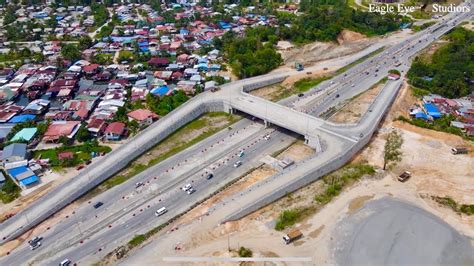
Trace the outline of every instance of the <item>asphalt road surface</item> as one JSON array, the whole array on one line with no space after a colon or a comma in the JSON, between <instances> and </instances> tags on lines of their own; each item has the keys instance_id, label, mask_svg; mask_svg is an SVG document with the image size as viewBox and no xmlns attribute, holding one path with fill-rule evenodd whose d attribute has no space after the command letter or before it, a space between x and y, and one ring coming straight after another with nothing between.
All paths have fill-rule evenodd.
<instances>
[{"instance_id":1,"label":"asphalt road surface","mask_svg":"<svg viewBox=\"0 0 474 266\"><path fill-rule=\"evenodd\" d=\"M386 197L381 199L368 202L363 208L342 220L335 231L335 245L332 249L335 253L335 258L338 264L343 265L447 265L474 265L474 249L469 238L460 234L448 224L432 214L414 205Z\"/></svg>"}]
</instances>

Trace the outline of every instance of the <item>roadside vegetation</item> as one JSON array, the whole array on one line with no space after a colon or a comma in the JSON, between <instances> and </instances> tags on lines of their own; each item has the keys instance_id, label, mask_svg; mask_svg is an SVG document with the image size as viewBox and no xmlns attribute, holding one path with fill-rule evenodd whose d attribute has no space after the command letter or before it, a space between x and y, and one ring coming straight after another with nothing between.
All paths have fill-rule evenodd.
<instances>
[{"instance_id":1,"label":"roadside vegetation","mask_svg":"<svg viewBox=\"0 0 474 266\"><path fill-rule=\"evenodd\" d=\"M408 123L412 125L417 126L423 128L439 131L451 134L457 135L467 140L474 141L474 136L468 136L459 128L451 126L451 121L455 121L457 119L452 115L443 115L442 117L430 122L418 118L410 119L403 116L398 116L397 120Z\"/></svg>"},{"instance_id":2,"label":"roadside vegetation","mask_svg":"<svg viewBox=\"0 0 474 266\"><path fill-rule=\"evenodd\" d=\"M252 257L253 255L253 253L251 249L241 246L238 251L239 258L240 257Z\"/></svg>"},{"instance_id":3,"label":"roadside vegetation","mask_svg":"<svg viewBox=\"0 0 474 266\"><path fill-rule=\"evenodd\" d=\"M349 186L362 177L366 175L372 176L376 173L374 167L365 163L351 163L332 173L323 177L322 179L324 183L323 191L314 196L313 204L301 208L284 210L279 216L275 225L275 230L281 231L301 221L315 213L334 198L339 195L344 188ZM287 197L291 197L290 193Z\"/></svg>"},{"instance_id":4,"label":"roadside vegetation","mask_svg":"<svg viewBox=\"0 0 474 266\"><path fill-rule=\"evenodd\" d=\"M286 39L298 44L302 44L317 41L335 41L342 30L347 29L359 32L368 36L381 35L399 29L400 23L409 21L409 18L403 18L393 14L380 15L373 13L365 12L351 8L345 0L305 0L300 3L300 10L306 13L293 19L291 27L282 27L281 32L282 39Z\"/></svg>"},{"instance_id":5,"label":"roadside vegetation","mask_svg":"<svg viewBox=\"0 0 474 266\"><path fill-rule=\"evenodd\" d=\"M3 174L6 180L4 184L0 188L0 199L4 204L9 203L16 199L16 198L20 197L21 193L21 190L19 186L15 184L13 180L1 170L0 170Z\"/></svg>"},{"instance_id":6,"label":"roadside vegetation","mask_svg":"<svg viewBox=\"0 0 474 266\"><path fill-rule=\"evenodd\" d=\"M384 146L383 169L384 171L388 167L392 166L398 162L402 161L402 156L403 154L401 150L402 144L403 144L403 140L402 136L400 132L396 130L394 130L389 133L386 141Z\"/></svg>"},{"instance_id":7,"label":"roadside vegetation","mask_svg":"<svg viewBox=\"0 0 474 266\"><path fill-rule=\"evenodd\" d=\"M474 80L474 55L473 51L474 39L474 32L463 28L457 28L446 36L450 43L438 49L431 57L421 56L416 57L410 69L407 74L410 84L418 88L449 98L458 98L468 95L474 91L474 85L471 80Z\"/></svg>"},{"instance_id":8,"label":"roadside vegetation","mask_svg":"<svg viewBox=\"0 0 474 266\"><path fill-rule=\"evenodd\" d=\"M111 148L107 146L100 146L97 141L92 141L80 145L70 146L63 146L51 149L39 150L33 151L33 158L38 159L49 159L49 165L54 168L55 167L73 167L83 163L85 163L92 159L93 155L94 154L98 155L107 153L111 151ZM67 152L72 152L72 157L65 158L61 159L58 155Z\"/></svg>"},{"instance_id":9,"label":"roadside vegetation","mask_svg":"<svg viewBox=\"0 0 474 266\"><path fill-rule=\"evenodd\" d=\"M349 69L361 63L367 59L376 55L383 51L385 48L386 47L382 47L364 56L349 64L337 70L336 73L337 75L347 71Z\"/></svg>"},{"instance_id":10,"label":"roadside vegetation","mask_svg":"<svg viewBox=\"0 0 474 266\"><path fill-rule=\"evenodd\" d=\"M415 32L421 31L435 24L437 22L431 21L429 22L427 22L421 25L415 25L411 26L411 29Z\"/></svg>"},{"instance_id":11,"label":"roadside vegetation","mask_svg":"<svg viewBox=\"0 0 474 266\"><path fill-rule=\"evenodd\" d=\"M474 204L460 204L458 203L453 199L447 196L446 197L432 196L432 199L438 203L442 205L452 209L454 211L460 214L473 215L474 215Z\"/></svg>"}]
</instances>

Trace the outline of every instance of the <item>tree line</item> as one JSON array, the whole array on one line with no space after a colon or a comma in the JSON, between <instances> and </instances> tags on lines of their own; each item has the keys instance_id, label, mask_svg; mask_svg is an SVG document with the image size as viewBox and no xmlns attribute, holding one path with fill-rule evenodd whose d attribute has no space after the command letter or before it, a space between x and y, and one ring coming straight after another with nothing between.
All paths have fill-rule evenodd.
<instances>
[{"instance_id":1,"label":"tree line","mask_svg":"<svg viewBox=\"0 0 474 266\"><path fill-rule=\"evenodd\" d=\"M440 48L430 57L423 57L419 56L415 58L414 62L407 74L411 84L416 87L450 98L458 98L468 95L474 91L474 32L463 28L457 28L446 36L450 42Z\"/></svg>"}]
</instances>

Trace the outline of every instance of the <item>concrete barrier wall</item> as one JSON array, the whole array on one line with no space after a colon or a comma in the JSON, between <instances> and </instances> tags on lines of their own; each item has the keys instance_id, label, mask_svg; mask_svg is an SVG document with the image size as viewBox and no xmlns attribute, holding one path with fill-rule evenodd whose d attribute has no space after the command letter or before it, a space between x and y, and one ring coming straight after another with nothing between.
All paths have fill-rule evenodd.
<instances>
[{"instance_id":1,"label":"concrete barrier wall","mask_svg":"<svg viewBox=\"0 0 474 266\"><path fill-rule=\"evenodd\" d=\"M128 142L112 152L118 153L125 145L130 145L137 138L144 137L145 134L152 134L157 131L155 136L146 144L135 149L121 160L117 161L113 164L105 166L101 166L103 170L100 175L90 176L90 173L94 166L101 163L102 159L90 165L76 176L74 179L78 180L81 178L86 180L78 186L76 191L54 205L50 207L48 211L41 214L33 219L29 219L25 216L26 222L24 227L20 228L14 233L8 236L7 240L11 240L16 238L28 230L40 223L60 210L75 200L103 182L129 165L129 163L154 146L171 134L180 128L198 117L204 113L209 112L224 111L224 106L222 102L210 102L212 103L199 104L183 117L175 120L171 126L163 130L157 129L158 123L153 124L138 134L127 141ZM3 223L2 227L13 221L22 217L21 212ZM71 185L68 181L49 193L54 193L67 185ZM35 202L28 209L35 208ZM171 119L169 115L162 119ZM171 112L177 112L179 108ZM105 156L111 156L109 154Z\"/></svg>"},{"instance_id":2,"label":"concrete barrier wall","mask_svg":"<svg viewBox=\"0 0 474 266\"><path fill-rule=\"evenodd\" d=\"M288 76L282 76L284 77L280 77L266 80L265 81L257 82L249 84L243 86L243 92L249 93L250 91L267 86L281 82L285 80Z\"/></svg>"},{"instance_id":3,"label":"concrete barrier wall","mask_svg":"<svg viewBox=\"0 0 474 266\"><path fill-rule=\"evenodd\" d=\"M238 220L255 211L285 196L289 193L293 192L303 187L308 185L326 175L342 167L358 152L369 142L378 125L385 115L391 105L395 99L398 92L401 86L397 86L396 89L391 96L390 103L385 110L378 115L371 124L368 129L369 134L367 134L345 152L339 156L328 160L328 162L300 177L274 191L269 194L265 195L250 205L242 207L241 209L225 218L223 222ZM287 170L291 171L291 168ZM276 176L270 178L276 178ZM252 187L248 189L254 189Z\"/></svg>"}]
</instances>

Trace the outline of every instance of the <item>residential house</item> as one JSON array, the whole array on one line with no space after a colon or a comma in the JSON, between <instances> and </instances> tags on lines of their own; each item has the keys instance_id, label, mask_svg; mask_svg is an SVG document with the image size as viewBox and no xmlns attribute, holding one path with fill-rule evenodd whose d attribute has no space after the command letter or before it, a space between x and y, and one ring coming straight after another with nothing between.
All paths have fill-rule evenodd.
<instances>
[{"instance_id":1,"label":"residential house","mask_svg":"<svg viewBox=\"0 0 474 266\"><path fill-rule=\"evenodd\" d=\"M154 113L147 109L138 109L128 113L127 115L129 119L129 121L133 121L133 120L137 121L140 125L149 125L155 121L157 118L158 120L158 115Z\"/></svg>"},{"instance_id":2,"label":"residential house","mask_svg":"<svg viewBox=\"0 0 474 266\"><path fill-rule=\"evenodd\" d=\"M126 128L124 123L120 122L111 122L107 127L104 132L105 136L105 139L109 141L117 141L121 139L122 137L126 135Z\"/></svg>"}]
</instances>

